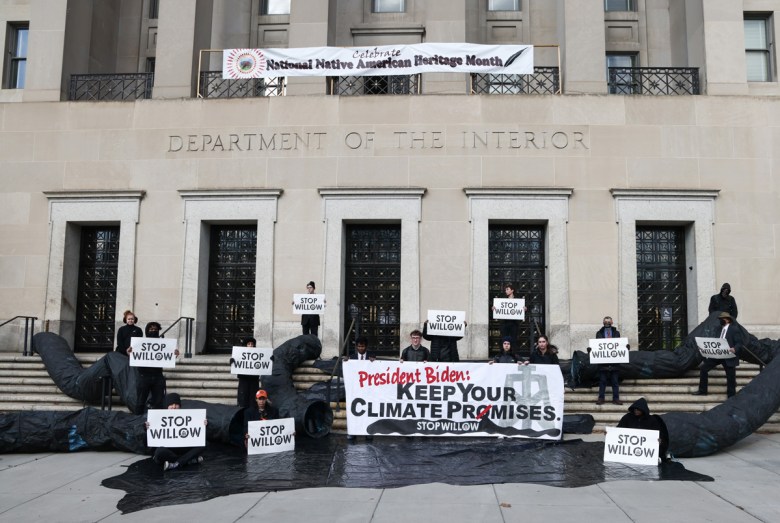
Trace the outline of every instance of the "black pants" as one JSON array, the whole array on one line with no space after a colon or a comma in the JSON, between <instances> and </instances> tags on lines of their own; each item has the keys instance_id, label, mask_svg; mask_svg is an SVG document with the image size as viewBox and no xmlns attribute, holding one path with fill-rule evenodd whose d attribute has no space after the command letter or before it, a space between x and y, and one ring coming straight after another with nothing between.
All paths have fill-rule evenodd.
<instances>
[{"instance_id":1,"label":"black pants","mask_svg":"<svg viewBox=\"0 0 780 523\"><path fill-rule=\"evenodd\" d=\"M256 394L259 388L259 377L250 375L239 375L238 381L237 398L237 404L239 407L246 408L254 404Z\"/></svg>"},{"instance_id":2,"label":"black pants","mask_svg":"<svg viewBox=\"0 0 780 523\"><path fill-rule=\"evenodd\" d=\"M164 408L165 385L165 377L161 374L145 375L139 373L137 389L138 397L138 408L136 414L143 414L146 410L147 399L151 392L151 397L149 400L149 408L154 409L160 409Z\"/></svg>"},{"instance_id":3,"label":"black pants","mask_svg":"<svg viewBox=\"0 0 780 523\"><path fill-rule=\"evenodd\" d=\"M511 346L514 352L519 346L518 333L519 335L519 321L515 320L501 320L500 326L501 338L501 343L503 343L503 338L508 337L511 339ZM499 350L501 347L499 345Z\"/></svg>"},{"instance_id":4,"label":"black pants","mask_svg":"<svg viewBox=\"0 0 780 523\"><path fill-rule=\"evenodd\" d=\"M603 400L605 396L607 381L610 381L612 389L612 397L613 401L619 400L619 370L615 368L616 369L599 368L599 389L598 398Z\"/></svg>"},{"instance_id":5,"label":"black pants","mask_svg":"<svg viewBox=\"0 0 780 523\"><path fill-rule=\"evenodd\" d=\"M155 463L162 465L166 462L177 462L182 466L186 465L191 461L195 459L202 454L206 447L180 448L175 448L157 447L153 455L153 459Z\"/></svg>"},{"instance_id":6,"label":"black pants","mask_svg":"<svg viewBox=\"0 0 780 523\"><path fill-rule=\"evenodd\" d=\"M311 334L315 336L316 338L318 335L318 331L319 325L310 326L306 325L302 325L302 334L307 335L307 334Z\"/></svg>"},{"instance_id":7,"label":"black pants","mask_svg":"<svg viewBox=\"0 0 780 523\"><path fill-rule=\"evenodd\" d=\"M706 358L700 366L700 374L699 391L706 394L708 390L708 372L719 365L722 365L726 373L727 385L727 396L732 398L736 393L736 367L727 365L725 360Z\"/></svg>"}]
</instances>

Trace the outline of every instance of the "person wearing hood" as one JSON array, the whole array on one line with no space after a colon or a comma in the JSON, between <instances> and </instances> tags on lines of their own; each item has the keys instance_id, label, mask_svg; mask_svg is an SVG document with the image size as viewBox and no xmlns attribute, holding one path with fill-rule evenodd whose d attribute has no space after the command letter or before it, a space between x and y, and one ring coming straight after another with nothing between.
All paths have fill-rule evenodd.
<instances>
[{"instance_id":1,"label":"person wearing hood","mask_svg":"<svg viewBox=\"0 0 780 523\"><path fill-rule=\"evenodd\" d=\"M152 460L163 467L163 471L171 470L188 465L196 465L203 462L202 454L206 447L183 447L175 448L159 447L154 450ZM165 409L172 410L181 409L181 399L179 394L175 393L170 393L165 396L164 403ZM144 426L148 431L149 425L147 421ZM204 426L208 426L208 421L204 419Z\"/></svg>"},{"instance_id":2,"label":"person wearing hood","mask_svg":"<svg viewBox=\"0 0 780 523\"><path fill-rule=\"evenodd\" d=\"M618 424L618 428L623 428L647 430L659 430L659 458L663 461L667 461L668 442L669 440L667 428L661 416L657 415L651 415L649 407L646 400L642 397L628 407L628 413L623 416Z\"/></svg>"},{"instance_id":3,"label":"person wearing hood","mask_svg":"<svg viewBox=\"0 0 780 523\"><path fill-rule=\"evenodd\" d=\"M738 313L737 305L735 299L731 294L731 287L729 283L724 283L720 289L720 293L712 296L710 302L708 310L710 314L716 311L729 313L734 320L736 320Z\"/></svg>"},{"instance_id":4,"label":"person wearing hood","mask_svg":"<svg viewBox=\"0 0 780 523\"><path fill-rule=\"evenodd\" d=\"M148 408L155 409L159 409L164 407L164 401L166 386L165 378L161 367L135 367L138 373L137 382L137 398L138 404L135 414L143 414L147 409L147 399L149 399ZM150 322L146 325L145 332L145 338L160 338L161 325L156 322ZM127 352L128 356L133 350L128 347ZM179 352L177 348L174 355L178 356Z\"/></svg>"},{"instance_id":5,"label":"person wearing hood","mask_svg":"<svg viewBox=\"0 0 780 523\"><path fill-rule=\"evenodd\" d=\"M253 404L253 397L260 386L260 380L258 375L238 374L237 401L238 406L245 409ZM244 340L243 346L252 348L256 348L256 339L251 337ZM231 366L237 365L235 359L231 357L229 361Z\"/></svg>"}]
</instances>

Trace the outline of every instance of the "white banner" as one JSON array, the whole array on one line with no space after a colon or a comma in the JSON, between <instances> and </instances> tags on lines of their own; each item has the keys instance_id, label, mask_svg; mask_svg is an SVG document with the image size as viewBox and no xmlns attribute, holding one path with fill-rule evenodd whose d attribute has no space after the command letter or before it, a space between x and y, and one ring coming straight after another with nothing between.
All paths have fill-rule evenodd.
<instances>
[{"instance_id":1,"label":"white banner","mask_svg":"<svg viewBox=\"0 0 780 523\"><path fill-rule=\"evenodd\" d=\"M231 374L254 375L262 376L263 375L271 375L272 371L272 362L271 358L273 354L273 348L258 348L239 346L232 347L232 358L235 363L231 363Z\"/></svg>"},{"instance_id":2,"label":"white banner","mask_svg":"<svg viewBox=\"0 0 780 523\"><path fill-rule=\"evenodd\" d=\"M463 337L465 334L465 311L428 310L428 323L426 333L430 335L453 337Z\"/></svg>"},{"instance_id":3,"label":"white banner","mask_svg":"<svg viewBox=\"0 0 780 523\"><path fill-rule=\"evenodd\" d=\"M294 294L293 299L293 314L301 315L306 314L320 314L324 311L325 301L325 294Z\"/></svg>"},{"instance_id":4,"label":"white banner","mask_svg":"<svg viewBox=\"0 0 780 523\"><path fill-rule=\"evenodd\" d=\"M625 363L629 362L628 338L600 338L598 339L589 339L589 346L592 350L589 354L591 364Z\"/></svg>"},{"instance_id":5,"label":"white banner","mask_svg":"<svg viewBox=\"0 0 780 523\"><path fill-rule=\"evenodd\" d=\"M175 368L176 358L175 352L177 348L177 340L165 338L151 338L133 337L131 340L130 366L141 367Z\"/></svg>"},{"instance_id":6,"label":"white banner","mask_svg":"<svg viewBox=\"0 0 780 523\"><path fill-rule=\"evenodd\" d=\"M405 75L434 72L450 72L504 74L534 74L533 45L480 45L468 43L423 43L410 45L394 45L348 48L328 47L254 49L227 49L223 51L223 79L238 79L299 76L360 76Z\"/></svg>"},{"instance_id":7,"label":"white banner","mask_svg":"<svg viewBox=\"0 0 780 523\"><path fill-rule=\"evenodd\" d=\"M486 436L500 436L557 440L561 438L564 403L563 377L557 365L489 365L482 363L371 362L350 360L343 364L346 392L348 433L354 435Z\"/></svg>"},{"instance_id":8,"label":"white banner","mask_svg":"<svg viewBox=\"0 0 780 523\"><path fill-rule=\"evenodd\" d=\"M604 461L643 465L650 465L657 466L659 457L659 431L611 427L607 426L606 431L604 453Z\"/></svg>"},{"instance_id":9,"label":"white banner","mask_svg":"<svg viewBox=\"0 0 780 523\"><path fill-rule=\"evenodd\" d=\"M205 446L206 436L206 409L154 409L148 411L147 420L149 427L147 431L147 446L152 447L200 447Z\"/></svg>"},{"instance_id":10,"label":"white banner","mask_svg":"<svg viewBox=\"0 0 780 523\"><path fill-rule=\"evenodd\" d=\"M510 320L525 320L525 299L516 299L494 298L493 303L493 319Z\"/></svg>"},{"instance_id":11,"label":"white banner","mask_svg":"<svg viewBox=\"0 0 780 523\"><path fill-rule=\"evenodd\" d=\"M721 359L727 359L735 357L735 353L730 352L728 342L725 338L707 338L695 337L695 341L701 355L706 358Z\"/></svg>"},{"instance_id":12,"label":"white banner","mask_svg":"<svg viewBox=\"0 0 780 523\"><path fill-rule=\"evenodd\" d=\"M250 455L274 453L295 450L295 423L293 418L284 418L277 420L270 420L252 421L248 423L248 430L249 438L247 444L247 453Z\"/></svg>"}]
</instances>

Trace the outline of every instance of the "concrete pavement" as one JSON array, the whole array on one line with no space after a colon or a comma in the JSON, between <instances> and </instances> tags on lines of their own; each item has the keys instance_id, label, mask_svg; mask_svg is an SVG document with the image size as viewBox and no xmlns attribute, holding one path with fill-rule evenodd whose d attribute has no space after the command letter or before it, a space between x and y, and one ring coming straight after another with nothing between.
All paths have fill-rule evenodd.
<instances>
[{"instance_id":1,"label":"concrete pavement","mask_svg":"<svg viewBox=\"0 0 780 523\"><path fill-rule=\"evenodd\" d=\"M780 496L776 493L780 478L780 434L755 434L727 450L710 457L681 460L688 469L713 477L715 482L643 481L613 481L580 488L562 488L528 484L503 484L472 486L454 486L442 484L419 485L394 489L356 489L326 488L279 492L238 494L198 503L157 508L122 515L115 507L125 492L101 487L102 479L122 474L126 465L145 457L119 452L84 452L73 454L0 454L0 521L24 522L45 520L54 522L109 521L190 521L231 522L235 521L346 522L515 522L526 521L675 522L720 521L731 522L780 522ZM603 434L593 434L582 439L603 440Z\"/></svg>"}]
</instances>

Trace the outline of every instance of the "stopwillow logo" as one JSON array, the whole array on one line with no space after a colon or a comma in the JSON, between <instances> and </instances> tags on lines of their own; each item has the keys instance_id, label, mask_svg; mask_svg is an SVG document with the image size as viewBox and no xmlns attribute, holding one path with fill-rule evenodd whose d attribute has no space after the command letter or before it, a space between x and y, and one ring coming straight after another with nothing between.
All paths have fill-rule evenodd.
<instances>
[{"instance_id":1,"label":"stopwillow logo","mask_svg":"<svg viewBox=\"0 0 780 523\"><path fill-rule=\"evenodd\" d=\"M267 64L264 54L259 49L231 49L226 59L228 75L231 79L241 79L252 78L266 70Z\"/></svg>"}]
</instances>

